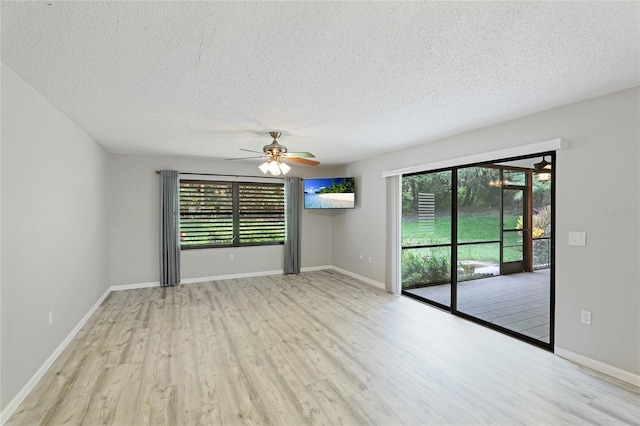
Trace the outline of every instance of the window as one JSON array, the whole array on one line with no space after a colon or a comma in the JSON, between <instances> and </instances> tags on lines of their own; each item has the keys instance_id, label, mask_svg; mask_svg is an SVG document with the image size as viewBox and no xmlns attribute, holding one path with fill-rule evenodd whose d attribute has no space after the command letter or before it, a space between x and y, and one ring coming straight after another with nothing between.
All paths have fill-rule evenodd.
<instances>
[{"instance_id":1,"label":"window","mask_svg":"<svg viewBox=\"0 0 640 426\"><path fill-rule=\"evenodd\" d=\"M285 223L284 184L245 182L224 182L180 180L180 227L181 245L182 249L233 246L244 246L284 243Z\"/></svg>"}]
</instances>

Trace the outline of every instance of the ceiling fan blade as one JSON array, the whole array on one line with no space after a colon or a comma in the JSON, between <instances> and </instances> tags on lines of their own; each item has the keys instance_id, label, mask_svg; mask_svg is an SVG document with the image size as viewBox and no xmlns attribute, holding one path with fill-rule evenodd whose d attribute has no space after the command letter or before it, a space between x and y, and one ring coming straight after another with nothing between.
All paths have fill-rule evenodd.
<instances>
[{"instance_id":1,"label":"ceiling fan blade","mask_svg":"<svg viewBox=\"0 0 640 426\"><path fill-rule=\"evenodd\" d=\"M311 154L313 153L305 152L288 152L285 154L287 158L295 157L298 158L315 158L315 155Z\"/></svg>"},{"instance_id":2,"label":"ceiling fan blade","mask_svg":"<svg viewBox=\"0 0 640 426\"><path fill-rule=\"evenodd\" d=\"M314 160L310 160L303 158L291 157L293 158L283 158L283 161L297 163L305 165L314 166L316 166L320 164L320 162Z\"/></svg>"},{"instance_id":3,"label":"ceiling fan blade","mask_svg":"<svg viewBox=\"0 0 640 426\"><path fill-rule=\"evenodd\" d=\"M256 151L247 149L240 148L241 151L243 151L262 154L264 153L260 151Z\"/></svg>"},{"instance_id":4,"label":"ceiling fan blade","mask_svg":"<svg viewBox=\"0 0 640 426\"><path fill-rule=\"evenodd\" d=\"M263 155L261 156L247 157L229 158L224 159L227 160L238 160L251 159L255 159L262 158L265 156Z\"/></svg>"}]
</instances>

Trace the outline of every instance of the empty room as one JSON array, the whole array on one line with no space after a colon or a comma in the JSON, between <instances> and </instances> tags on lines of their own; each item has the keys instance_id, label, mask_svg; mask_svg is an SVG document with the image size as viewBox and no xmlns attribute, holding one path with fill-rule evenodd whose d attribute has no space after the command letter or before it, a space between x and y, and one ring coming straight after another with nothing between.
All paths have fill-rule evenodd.
<instances>
[{"instance_id":1,"label":"empty room","mask_svg":"<svg viewBox=\"0 0 640 426\"><path fill-rule=\"evenodd\" d=\"M1 1L0 174L0 424L5 425L313 425L640 424L640 4L636 1L590 2L373 2L51 1Z\"/></svg>"}]
</instances>

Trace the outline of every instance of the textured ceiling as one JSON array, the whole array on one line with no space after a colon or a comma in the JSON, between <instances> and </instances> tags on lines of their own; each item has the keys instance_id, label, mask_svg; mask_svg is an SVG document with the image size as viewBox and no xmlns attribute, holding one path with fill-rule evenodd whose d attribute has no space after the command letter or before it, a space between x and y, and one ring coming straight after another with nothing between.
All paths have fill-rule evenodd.
<instances>
[{"instance_id":1,"label":"textured ceiling","mask_svg":"<svg viewBox=\"0 0 640 426\"><path fill-rule=\"evenodd\" d=\"M2 2L2 60L111 152L224 158L243 156L239 148L258 149L270 142L267 130L282 130L281 142L292 151L311 151L324 166L344 163L631 87L639 84L640 2L151 2Z\"/></svg>"}]
</instances>

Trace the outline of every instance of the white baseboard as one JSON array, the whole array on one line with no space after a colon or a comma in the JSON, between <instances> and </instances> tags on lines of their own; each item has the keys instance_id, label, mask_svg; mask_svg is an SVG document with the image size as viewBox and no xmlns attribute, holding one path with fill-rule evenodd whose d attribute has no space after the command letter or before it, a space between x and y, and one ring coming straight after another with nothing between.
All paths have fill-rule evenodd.
<instances>
[{"instance_id":1,"label":"white baseboard","mask_svg":"<svg viewBox=\"0 0 640 426\"><path fill-rule=\"evenodd\" d=\"M215 276L184 279L181 280L181 284L187 284L230 279L274 275L279 275L284 274L284 270L273 270L271 271L262 271L258 272L224 275ZM385 286L384 284L368 278L340 268L330 265L323 265L321 266L314 266L301 268L301 272L310 272L322 270L334 270L385 290ZM140 288L144 287L144 284L139 287L131 287L134 288Z\"/></svg>"},{"instance_id":2,"label":"white baseboard","mask_svg":"<svg viewBox=\"0 0 640 426\"><path fill-rule=\"evenodd\" d=\"M223 275L204 277L184 279L181 279L180 284L189 284L230 279L234 279L241 278L262 276L283 274L285 272L282 270L273 270L271 271L262 271L246 273L233 274Z\"/></svg>"},{"instance_id":3,"label":"white baseboard","mask_svg":"<svg viewBox=\"0 0 640 426\"><path fill-rule=\"evenodd\" d=\"M110 287L91 308L54 351L45 361L27 383L5 408L0 415L0 424L4 425L13 414L18 407L29 394L55 361L86 323L93 314L99 307L111 291Z\"/></svg>"},{"instance_id":4,"label":"white baseboard","mask_svg":"<svg viewBox=\"0 0 640 426\"><path fill-rule=\"evenodd\" d=\"M365 282L381 289L386 289L385 284L363 276L354 273L332 265L331 269L341 273Z\"/></svg>"},{"instance_id":5,"label":"white baseboard","mask_svg":"<svg viewBox=\"0 0 640 426\"><path fill-rule=\"evenodd\" d=\"M119 285L111 286L110 290L113 291L119 291L135 289L147 288L154 287L158 287L160 286L160 282L158 280L157 282L139 283Z\"/></svg>"},{"instance_id":6,"label":"white baseboard","mask_svg":"<svg viewBox=\"0 0 640 426\"><path fill-rule=\"evenodd\" d=\"M284 274L284 270L280 269L281 270L262 271L243 273L191 278L187 278L181 279L180 284L189 284L223 280L228 279L232 279L252 277ZM334 270L380 288L385 289L384 284L346 270L330 265L324 265L320 266L314 266L301 268L301 272L309 272L323 270ZM111 287L111 291L119 291L144 288L159 287L161 283L157 282L138 283L119 285L115 285Z\"/></svg>"},{"instance_id":7,"label":"white baseboard","mask_svg":"<svg viewBox=\"0 0 640 426\"><path fill-rule=\"evenodd\" d=\"M618 368L584 356L559 347L555 345L554 352L556 355L591 369L631 384L640 387L640 375L634 374Z\"/></svg>"},{"instance_id":8,"label":"white baseboard","mask_svg":"<svg viewBox=\"0 0 640 426\"><path fill-rule=\"evenodd\" d=\"M282 274L284 270L274 270L272 271L263 271L247 273L233 274L191 278L185 278L180 280L180 284L189 284L238 278L240 278ZM137 283L132 284L116 285L111 287L111 291L118 291L136 289L156 287L160 287L160 282L156 281L157 282Z\"/></svg>"},{"instance_id":9,"label":"white baseboard","mask_svg":"<svg viewBox=\"0 0 640 426\"><path fill-rule=\"evenodd\" d=\"M325 266L321 266L305 267L301 268L301 272L309 272L322 270L333 269L335 268L331 265L323 265Z\"/></svg>"},{"instance_id":10,"label":"white baseboard","mask_svg":"<svg viewBox=\"0 0 640 426\"><path fill-rule=\"evenodd\" d=\"M273 270L271 271L263 271L250 273L246 273L226 275L184 279L181 280L181 284L188 284L229 279L273 275L279 275L285 272L282 270ZM301 272L309 272L323 270L333 270L365 282L381 289L385 289L385 284L340 268L330 265L324 265L322 266L314 266L301 268ZM142 287L134 287L138 289Z\"/></svg>"}]
</instances>

